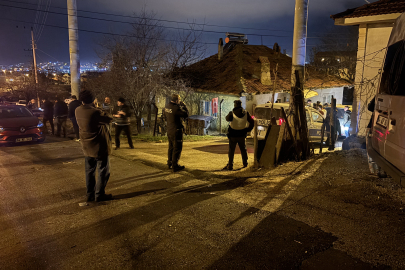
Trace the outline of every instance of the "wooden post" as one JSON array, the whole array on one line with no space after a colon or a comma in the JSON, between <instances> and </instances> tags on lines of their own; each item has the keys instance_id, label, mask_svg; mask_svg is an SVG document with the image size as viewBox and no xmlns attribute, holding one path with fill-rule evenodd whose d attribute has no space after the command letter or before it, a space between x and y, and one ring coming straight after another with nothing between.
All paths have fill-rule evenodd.
<instances>
[{"instance_id":1,"label":"wooden post","mask_svg":"<svg viewBox=\"0 0 405 270\"><path fill-rule=\"evenodd\" d=\"M258 166L257 154L258 148L258 135L257 131L258 133L257 124L257 119L254 119L254 135L255 133L254 140L254 166L257 170Z\"/></svg>"},{"instance_id":2,"label":"wooden post","mask_svg":"<svg viewBox=\"0 0 405 270\"><path fill-rule=\"evenodd\" d=\"M323 123L321 129L321 136L320 149L320 153L322 153L323 147L323 142L325 127L325 123Z\"/></svg>"},{"instance_id":3,"label":"wooden post","mask_svg":"<svg viewBox=\"0 0 405 270\"><path fill-rule=\"evenodd\" d=\"M282 116L284 119L286 124L287 130L293 142L293 144L295 148L296 155L299 156L299 152L297 144L295 138L292 133L290 125L286 115L283 107L281 107L281 110Z\"/></svg>"},{"instance_id":4,"label":"wooden post","mask_svg":"<svg viewBox=\"0 0 405 270\"><path fill-rule=\"evenodd\" d=\"M335 128L335 117L336 103L336 99L332 96L331 104L330 123L330 144L328 150L334 150L335 148L335 137L336 133Z\"/></svg>"},{"instance_id":5,"label":"wooden post","mask_svg":"<svg viewBox=\"0 0 405 270\"><path fill-rule=\"evenodd\" d=\"M156 105L155 104L156 111L155 120L154 127L153 136L156 136L157 123L158 115L158 109ZM162 113L164 113L164 109L163 108Z\"/></svg>"}]
</instances>

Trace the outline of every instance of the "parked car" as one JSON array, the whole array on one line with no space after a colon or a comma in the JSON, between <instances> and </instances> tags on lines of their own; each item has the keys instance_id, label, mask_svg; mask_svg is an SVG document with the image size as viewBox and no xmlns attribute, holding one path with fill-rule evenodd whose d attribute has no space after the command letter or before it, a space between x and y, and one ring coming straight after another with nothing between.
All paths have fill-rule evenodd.
<instances>
[{"instance_id":1,"label":"parked car","mask_svg":"<svg viewBox=\"0 0 405 270\"><path fill-rule=\"evenodd\" d=\"M35 108L37 109L33 109L29 110L33 113L33 115L42 120L44 115L44 113L42 109L40 108Z\"/></svg>"},{"instance_id":2,"label":"parked car","mask_svg":"<svg viewBox=\"0 0 405 270\"><path fill-rule=\"evenodd\" d=\"M397 20L393 28L386 53L382 75L378 92L375 98L374 114L371 128L367 136L367 152L369 156L369 161L376 164L378 173L383 174L385 172L402 185L405 186L405 88L405 67L403 64L405 60L405 37L403 33L403 29L405 25L405 12Z\"/></svg>"},{"instance_id":3,"label":"parked car","mask_svg":"<svg viewBox=\"0 0 405 270\"><path fill-rule=\"evenodd\" d=\"M17 105L0 105L0 144L11 143L15 143L28 142L32 141L41 142L45 140L44 127L43 123L28 110L25 106Z\"/></svg>"},{"instance_id":4,"label":"parked car","mask_svg":"<svg viewBox=\"0 0 405 270\"><path fill-rule=\"evenodd\" d=\"M308 127L309 133L309 140L312 142L321 142L321 131L322 125L324 121L324 117L315 109L311 107L305 107ZM271 102L266 104L258 105L255 109L254 114L254 118L257 119L258 128L258 132L257 136L258 140L264 140L268 128L271 122L270 116L271 112ZM272 117L276 118L277 125L281 125L284 120L281 115L281 108L283 107L287 114L288 114L290 103L275 103L273 107L273 113ZM325 132L324 137L324 142L327 137L327 132ZM251 135L253 138L255 135L253 131L252 130Z\"/></svg>"}]
</instances>

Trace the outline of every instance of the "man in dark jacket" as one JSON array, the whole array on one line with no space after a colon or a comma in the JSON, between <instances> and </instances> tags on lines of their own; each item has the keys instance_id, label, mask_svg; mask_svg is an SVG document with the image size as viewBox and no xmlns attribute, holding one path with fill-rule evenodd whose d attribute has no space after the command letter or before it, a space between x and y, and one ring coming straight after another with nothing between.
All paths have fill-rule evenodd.
<instances>
[{"instance_id":1,"label":"man in dark jacket","mask_svg":"<svg viewBox=\"0 0 405 270\"><path fill-rule=\"evenodd\" d=\"M130 123L131 110L130 109L125 103L125 99L123 98L119 98L117 102L118 108L117 107L117 112L114 116L115 126L116 124L115 141L116 146L115 150L118 150L120 147L120 135L123 130L127 134L128 143L131 149L133 149L134 148L131 136Z\"/></svg>"},{"instance_id":2,"label":"man in dark jacket","mask_svg":"<svg viewBox=\"0 0 405 270\"><path fill-rule=\"evenodd\" d=\"M63 134L65 138L66 136L66 122L68 115L68 107L66 103L58 98L57 99L55 105L54 112L54 116L57 123L57 129L56 136L60 136L61 134L61 129L63 129Z\"/></svg>"},{"instance_id":3,"label":"man in dark jacket","mask_svg":"<svg viewBox=\"0 0 405 270\"><path fill-rule=\"evenodd\" d=\"M79 128L80 138L85 158L86 186L87 186L87 200L88 202L96 200L97 202L101 201L112 200L112 194L105 194L105 188L110 176L109 163L109 156L111 153L111 137L109 132L107 126L112 120L112 118L104 114L102 110L98 109L93 106L94 97L90 91L85 90L80 92L80 100L84 103L75 110L75 115ZM96 168L98 168L99 176L97 183L95 178Z\"/></svg>"},{"instance_id":4,"label":"man in dark jacket","mask_svg":"<svg viewBox=\"0 0 405 270\"><path fill-rule=\"evenodd\" d=\"M234 109L226 116L226 120L231 123L228 129L229 147L228 155L229 159L228 164L222 170L233 170L233 162L236 145L238 145L242 155L243 167L248 167L248 157L246 147L246 140L247 132L249 132L253 129L254 125L254 121L248 112L242 108L242 104L240 100L234 100Z\"/></svg>"},{"instance_id":5,"label":"man in dark jacket","mask_svg":"<svg viewBox=\"0 0 405 270\"><path fill-rule=\"evenodd\" d=\"M49 123L52 131L52 135L54 135L54 124L53 120L54 114L54 104L46 98L45 97L42 107L44 114L43 118L43 122L46 132L47 130L46 125L48 121Z\"/></svg>"},{"instance_id":6,"label":"man in dark jacket","mask_svg":"<svg viewBox=\"0 0 405 270\"><path fill-rule=\"evenodd\" d=\"M172 94L171 102L167 104L164 110L167 123L167 132L169 144L168 153L168 167L175 172L185 169L185 167L178 164L181 155L183 143L183 131L184 127L182 123L182 118L187 118L189 114L188 110L184 103L181 100L180 96L176 94Z\"/></svg>"},{"instance_id":7,"label":"man in dark jacket","mask_svg":"<svg viewBox=\"0 0 405 270\"><path fill-rule=\"evenodd\" d=\"M74 95L72 95L71 100L73 100L69 103L68 110L68 116L72 123L75 133L76 137L76 141L80 141L79 132L79 128L75 115L75 111L77 107L81 106L81 102L76 99L78 98Z\"/></svg>"}]
</instances>

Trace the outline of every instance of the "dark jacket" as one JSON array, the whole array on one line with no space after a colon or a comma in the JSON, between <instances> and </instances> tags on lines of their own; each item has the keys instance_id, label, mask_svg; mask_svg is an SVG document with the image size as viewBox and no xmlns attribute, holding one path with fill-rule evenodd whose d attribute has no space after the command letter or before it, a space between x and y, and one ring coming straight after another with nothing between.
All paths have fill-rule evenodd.
<instances>
[{"instance_id":1,"label":"dark jacket","mask_svg":"<svg viewBox=\"0 0 405 270\"><path fill-rule=\"evenodd\" d=\"M32 103L30 102L27 106L28 109L33 110L33 109L37 109L37 104L36 103Z\"/></svg>"},{"instance_id":2,"label":"dark jacket","mask_svg":"<svg viewBox=\"0 0 405 270\"><path fill-rule=\"evenodd\" d=\"M165 108L164 110L167 123L167 133L170 134L175 134L177 130L183 130L184 128L183 124L182 123L181 118L186 118L190 115L189 114L187 107L182 102L180 105L176 103L170 102Z\"/></svg>"},{"instance_id":3,"label":"dark jacket","mask_svg":"<svg viewBox=\"0 0 405 270\"><path fill-rule=\"evenodd\" d=\"M70 102L68 108L68 116L70 119L75 118L75 112L76 108L82 105L82 103L78 100L74 100Z\"/></svg>"},{"instance_id":4,"label":"dark jacket","mask_svg":"<svg viewBox=\"0 0 405 270\"><path fill-rule=\"evenodd\" d=\"M54 104L50 101L45 101L41 108L43 109L44 113L44 119L53 119L54 113Z\"/></svg>"},{"instance_id":5,"label":"dark jacket","mask_svg":"<svg viewBox=\"0 0 405 270\"><path fill-rule=\"evenodd\" d=\"M124 115L120 115L120 117L114 117L114 121L116 125L130 125L130 121L131 111L130 107L125 104L123 105L118 107L116 113L114 114L118 114L118 111L122 111L126 114Z\"/></svg>"},{"instance_id":6,"label":"dark jacket","mask_svg":"<svg viewBox=\"0 0 405 270\"><path fill-rule=\"evenodd\" d=\"M62 101L58 101L55 103L54 112L54 116L57 117L67 117L68 115L68 107L66 103Z\"/></svg>"},{"instance_id":7,"label":"dark jacket","mask_svg":"<svg viewBox=\"0 0 405 270\"><path fill-rule=\"evenodd\" d=\"M103 103L102 106L103 111L104 111L110 114L113 114L114 107L111 103L109 104Z\"/></svg>"},{"instance_id":8,"label":"dark jacket","mask_svg":"<svg viewBox=\"0 0 405 270\"><path fill-rule=\"evenodd\" d=\"M235 107L226 117L226 121L231 122L233 119L233 114L234 114L239 118L243 118L247 113L247 120L249 124L250 125L246 128L242 130L236 130L231 128L231 126L228 127L228 136L231 137L246 137L248 132L249 132L253 129L254 125L254 121L250 115L248 111L245 110L241 107Z\"/></svg>"},{"instance_id":9,"label":"dark jacket","mask_svg":"<svg viewBox=\"0 0 405 270\"><path fill-rule=\"evenodd\" d=\"M79 128L79 133L83 151L85 156L91 157L98 158L104 157L111 154L111 137L107 126L112 120L112 118L108 116L101 110L91 105L88 104L79 106L75 111L76 118Z\"/></svg>"}]
</instances>

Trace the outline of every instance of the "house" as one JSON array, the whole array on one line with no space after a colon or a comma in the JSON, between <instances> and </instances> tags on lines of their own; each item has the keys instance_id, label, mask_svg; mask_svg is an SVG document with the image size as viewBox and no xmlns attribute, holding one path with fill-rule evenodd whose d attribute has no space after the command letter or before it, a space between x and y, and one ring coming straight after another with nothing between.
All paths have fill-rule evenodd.
<instances>
[{"instance_id":1,"label":"house","mask_svg":"<svg viewBox=\"0 0 405 270\"><path fill-rule=\"evenodd\" d=\"M291 75L292 61L291 57L281 53L277 45L272 49L262 45L254 45L236 44L229 49L224 50L220 39L219 48L219 53L186 67L179 69L176 76L187 80L194 90L193 94L185 98L185 102L193 114L213 116L214 120L211 126L218 131L222 128L223 132L227 127L225 117L233 108L233 101L237 99L241 100L244 107L251 113L256 105L263 104L272 100L273 86L276 91L275 101L288 102L291 88ZM347 86L348 82L333 75L328 76L312 67L307 65L304 85L307 94L310 90L329 89L339 89L343 93L343 87ZM277 67L277 76L274 75Z\"/></svg>"},{"instance_id":2,"label":"house","mask_svg":"<svg viewBox=\"0 0 405 270\"><path fill-rule=\"evenodd\" d=\"M345 11L331 16L336 25L347 26L359 26L356 72L352 117L352 130L360 136L365 136L366 132L366 128L370 120L371 114L367 109L368 104L378 91L380 74L385 56L386 49L393 25L393 24L402 12L405 12L405 0L382 0L351 9Z\"/></svg>"}]
</instances>

